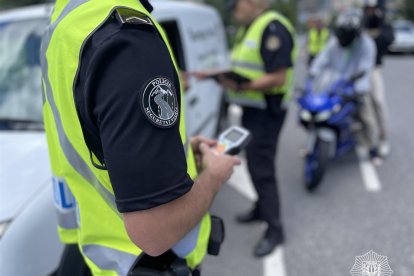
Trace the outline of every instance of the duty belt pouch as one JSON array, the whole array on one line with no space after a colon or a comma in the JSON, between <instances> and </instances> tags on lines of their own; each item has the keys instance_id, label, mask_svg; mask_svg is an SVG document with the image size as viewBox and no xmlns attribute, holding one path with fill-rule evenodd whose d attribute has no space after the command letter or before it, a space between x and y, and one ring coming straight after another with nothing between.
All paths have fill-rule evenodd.
<instances>
[{"instance_id":1,"label":"duty belt pouch","mask_svg":"<svg viewBox=\"0 0 414 276\"><path fill-rule=\"evenodd\" d=\"M177 257L172 250L168 250L167 252L157 257L152 257L146 254L143 254L134 266L134 267L127 276L190 276L192 273L185 260Z\"/></svg>"},{"instance_id":2,"label":"duty belt pouch","mask_svg":"<svg viewBox=\"0 0 414 276\"><path fill-rule=\"evenodd\" d=\"M211 216L211 229L210 238L208 246L208 253L209 255L218 256L220 251L221 246L225 238L225 228L223 220L220 218L215 216Z\"/></svg>"},{"instance_id":3,"label":"duty belt pouch","mask_svg":"<svg viewBox=\"0 0 414 276\"><path fill-rule=\"evenodd\" d=\"M171 249L157 257L152 257L144 253L136 262L132 270L128 274L128 276L189 276L193 273L187 265L186 261L178 257ZM219 255L221 244L223 243L225 236L225 231L224 224L221 218L215 216L211 216L211 230L207 254L215 256Z\"/></svg>"}]
</instances>

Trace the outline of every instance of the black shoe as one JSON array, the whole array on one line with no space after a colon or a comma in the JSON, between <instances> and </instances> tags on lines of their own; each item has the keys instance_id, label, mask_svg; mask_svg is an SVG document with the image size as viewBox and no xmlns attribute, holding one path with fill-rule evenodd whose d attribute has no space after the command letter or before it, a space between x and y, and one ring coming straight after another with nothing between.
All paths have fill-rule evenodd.
<instances>
[{"instance_id":1,"label":"black shoe","mask_svg":"<svg viewBox=\"0 0 414 276\"><path fill-rule=\"evenodd\" d=\"M371 150L370 148L369 155L370 159L374 166L381 166L383 162L381 155L380 156L378 148L372 148Z\"/></svg>"},{"instance_id":2,"label":"black shoe","mask_svg":"<svg viewBox=\"0 0 414 276\"><path fill-rule=\"evenodd\" d=\"M284 242L284 238L283 233L280 229L280 231L267 231L266 235L262 238L257 245L254 250L254 256L259 258L267 255L273 252L273 251L276 247Z\"/></svg>"},{"instance_id":3,"label":"black shoe","mask_svg":"<svg viewBox=\"0 0 414 276\"><path fill-rule=\"evenodd\" d=\"M236 221L239 223L248 223L257 222L262 220L258 214L256 213L259 213L255 210L251 210L246 213L236 216Z\"/></svg>"}]
</instances>

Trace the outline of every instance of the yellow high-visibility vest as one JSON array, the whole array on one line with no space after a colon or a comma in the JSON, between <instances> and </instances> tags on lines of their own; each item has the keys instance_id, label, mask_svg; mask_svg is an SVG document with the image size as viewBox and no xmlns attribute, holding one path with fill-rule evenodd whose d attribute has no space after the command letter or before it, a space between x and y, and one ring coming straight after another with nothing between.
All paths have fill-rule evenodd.
<instances>
[{"instance_id":1,"label":"yellow high-visibility vest","mask_svg":"<svg viewBox=\"0 0 414 276\"><path fill-rule=\"evenodd\" d=\"M143 252L130 239L126 231L122 217L116 208L113 188L107 171L96 168L90 160L90 153L84 138L74 99L74 87L79 69L83 48L87 41L112 14L120 10L127 11L133 16L147 20L158 30L167 46L177 71L176 63L166 37L161 28L139 1L135 0L58 0L42 45L42 63L44 100L43 113L52 169L55 179L68 187L76 200L77 208L77 225L73 225L73 220L69 220L59 226L59 233L63 242L77 242L84 257L94 275L126 275ZM190 238L185 240L189 249L185 258L189 267L194 268L199 265L206 254L211 227L210 217L207 213L198 226L194 229ZM186 135L184 116L184 100L181 100L180 134L187 157L188 173L193 180L198 176L193 153Z\"/></svg>"},{"instance_id":2,"label":"yellow high-visibility vest","mask_svg":"<svg viewBox=\"0 0 414 276\"><path fill-rule=\"evenodd\" d=\"M274 11L268 11L256 18L246 31L245 27L240 28L236 36L236 42L233 48L231 58L233 71L251 80L258 79L266 74L263 59L260 52L261 48L263 33L267 26L273 21L278 21L290 32L294 46L291 52L291 56L293 63L297 55L297 49L295 39L295 32L293 27L287 18ZM230 102L243 106L249 106L263 109L267 107L263 91L243 91L239 93L235 91L229 91L229 98ZM284 94L287 101L293 86L293 68L287 69L287 78L285 84L280 87L276 87L268 91L268 94Z\"/></svg>"},{"instance_id":3,"label":"yellow high-visibility vest","mask_svg":"<svg viewBox=\"0 0 414 276\"><path fill-rule=\"evenodd\" d=\"M326 28L322 28L319 32L316 28L312 28L309 32L308 39L308 46L309 54L313 56L315 56L321 52L325 47L329 38L329 30Z\"/></svg>"}]
</instances>

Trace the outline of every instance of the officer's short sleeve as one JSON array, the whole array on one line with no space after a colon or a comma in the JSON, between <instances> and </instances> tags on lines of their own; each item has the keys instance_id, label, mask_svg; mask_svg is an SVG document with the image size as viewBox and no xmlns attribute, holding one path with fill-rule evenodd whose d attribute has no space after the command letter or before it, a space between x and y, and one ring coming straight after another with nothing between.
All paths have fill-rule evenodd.
<instances>
[{"instance_id":1,"label":"officer's short sleeve","mask_svg":"<svg viewBox=\"0 0 414 276\"><path fill-rule=\"evenodd\" d=\"M281 69L285 69L289 68L293 66L293 61L291 57L291 53L293 49L293 39L289 31L278 21L272 21L266 28L264 32L262 37L261 52L262 57L265 67L267 73L274 72Z\"/></svg>"},{"instance_id":2,"label":"officer's short sleeve","mask_svg":"<svg viewBox=\"0 0 414 276\"><path fill-rule=\"evenodd\" d=\"M187 173L186 157L179 130L180 112L180 91L178 77L167 48L153 26L124 26L118 31L112 34L99 45L92 54L86 75L85 88L85 121L96 125L101 143L105 162L114 191L118 210L123 213L149 209L172 201L187 193L194 183Z\"/></svg>"}]
</instances>

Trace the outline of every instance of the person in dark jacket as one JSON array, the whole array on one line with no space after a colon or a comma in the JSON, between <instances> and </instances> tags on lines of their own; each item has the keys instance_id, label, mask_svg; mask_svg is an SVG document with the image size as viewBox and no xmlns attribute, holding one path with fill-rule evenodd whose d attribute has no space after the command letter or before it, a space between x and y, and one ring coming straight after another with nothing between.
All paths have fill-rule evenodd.
<instances>
[{"instance_id":1,"label":"person in dark jacket","mask_svg":"<svg viewBox=\"0 0 414 276\"><path fill-rule=\"evenodd\" d=\"M384 82L382 72L383 58L387 52L389 47L394 39L394 34L392 26L386 22L384 9L379 1L375 0L366 0L364 4L364 9L365 27L368 33L374 40L377 48L376 65L372 75L373 89L371 94L373 98L373 104L375 111L376 120L378 124L380 137L379 154L383 157L387 156L390 151L388 140L389 134L389 120L387 104L386 103Z\"/></svg>"}]
</instances>

